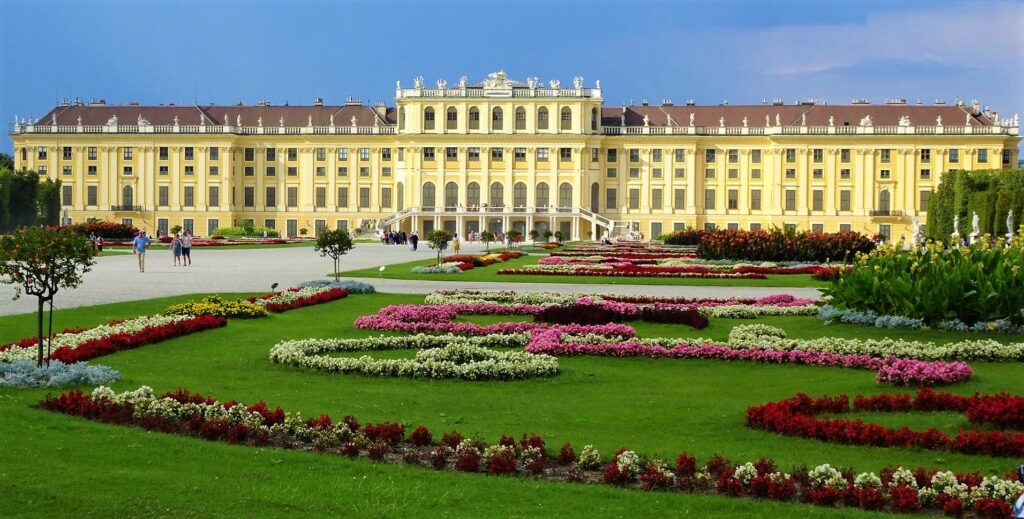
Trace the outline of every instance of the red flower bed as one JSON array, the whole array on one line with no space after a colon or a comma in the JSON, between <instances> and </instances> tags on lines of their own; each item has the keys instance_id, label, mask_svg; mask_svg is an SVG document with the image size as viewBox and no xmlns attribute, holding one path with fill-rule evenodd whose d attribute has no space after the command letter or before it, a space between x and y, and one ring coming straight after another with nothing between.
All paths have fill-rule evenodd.
<instances>
[{"instance_id":1,"label":"red flower bed","mask_svg":"<svg viewBox=\"0 0 1024 519\"><path fill-rule=\"evenodd\" d=\"M163 341L209 329L225 326L227 322L227 318L201 315L190 319L160 326L147 327L135 333L124 333L107 336L83 342L76 348L61 347L51 353L49 359L69 363L83 361L123 350Z\"/></svg>"},{"instance_id":2,"label":"red flower bed","mask_svg":"<svg viewBox=\"0 0 1024 519\"><path fill-rule=\"evenodd\" d=\"M707 232L707 231L695 229L690 229L688 230L678 231L665 238L664 243L668 245L691 246L699 245L701 240Z\"/></svg>"},{"instance_id":3,"label":"red flower bed","mask_svg":"<svg viewBox=\"0 0 1024 519\"><path fill-rule=\"evenodd\" d=\"M315 305L328 302L347 297L348 293L346 290L339 288L332 288L311 296L301 297L288 304L280 303L269 303L265 305L266 309L271 312L279 313L307 306ZM258 299L269 299L277 295L272 293ZM288 292L295 292L301 289L297 288L291 288ZM258 298L250 297L248 302L255 302Z\"/></svg>"},{"instance_id":4,"label":"red flower bed","mask_svg":"<svg viewBox=\"0 0 1024 519\"><path fill-rule=\"evenodd\" d=\"M104 238L104 240L119 239L124 239L131 240L139 233L139 229L133 226L120 223L105 221L93 221L66 226L76 233L88 237L93 235Z\"/></svg>"},{"instance_id":5,"label":"red flower bed","mask_svg":"<svg viewBox=\"0 0 1024 519\"><path fill-rule=\"evenodd\" d=\"M825 262L831 260L841 261L851 259L859 252L868 253L876 247L876 242L869 237L853 232L841 232L832 234L807 232L791 235L777 229L771 231L763 230L755 231L723 230L706 233L700 240L697 253L699 257L709 259L740 259L760 261L804 261Z\"/></svg>"},{"instance_id":6,"label":"red flower bed","mask_svg":"<svg viewBox=\"0 0 1024 519\"><path fill-rule=\"evenodd\" d=\"M915 431L906 427L895 429L857 419L853 420L840 418L819 419L816 415L845 413L853 411L899 412L912 411L963 411L973 423L990 423L1001 427L1019 428L1024 418L1024 398L1006 394L961 396L924 389L916 395L879 395L870 397L856 396L852 408L846 395L834 397L824 396L814 399L801 392L789 399L748 408L746 420L748 426L789 436L796 436L829 442L886 447L917 447L934 450L947 450L971 454L1018 457L1024 456L1024 432L962 430L953 437L934 428L923 431Z\"/></svg>"}]
</instances>

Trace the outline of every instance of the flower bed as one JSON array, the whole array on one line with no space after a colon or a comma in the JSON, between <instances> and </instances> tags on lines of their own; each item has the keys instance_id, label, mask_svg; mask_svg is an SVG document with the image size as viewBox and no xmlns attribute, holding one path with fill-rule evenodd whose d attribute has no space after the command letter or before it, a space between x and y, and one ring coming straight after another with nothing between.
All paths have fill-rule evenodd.
<instances>
[{"instance_id":1,"label":"flower bed","mask_svg":"<svg viewBox=\"0 0 1024 519\"><path fill-rule=\"evenodd\" d=\"M309 287L316 288L339 288L343 289L350 294L362 294L375 293L375 287L367 283L351 280L342 280L338 281L328 280L311 280L299 284L300 289Z\"/></svg>"},{"instance_id":2,"label":"flower bed","mask_svg":"<svg viewBox=\"0 0 1024 519\"><path fill-rule=\"evenodd\" d=\"M791 436L796 436L828 442L885 447L910 447L994 456L1024 457L1024 432L963 430L952 436L933 428L925 431L916 431L905 427L896 429L868 422L838 418L817 418L821 414L837 414L862 411L885 412L912 411L962 411L972 422L994 424L1000 427L1019 427L1024 420L1021 413L1024 408L1024 398L1005 394L961 396L924 390L915 395L880 395L871 397L857 396L852 407L848 396L842 395L835 397L824 396L814 399L802 393L785 400L748 408L746 420L749 427Z\"/></svg>"},{"instance_id":3,"label":"flower bed","mask_svg":"<svg viewBox=\"0 0 1024 519\"><path fill-rule=\"evenodd\" d=\"M599 453L588 444L577 454L569 442L562 446L556 458L548 454L543 437L525 433L518 442L507 435L492 446L464 438L459 432L444 433L441 443L434 445L434 435L421 424L407 438L405 426L397 423L361 424L351 415L339 421L323 413L318 418L303 418L261 401L249 406L235 402L224 403L184 390L157 396L146 386L120 394L101 386L88 395L76 390L43 400L41 408L105 423L134 426L148 430L238 444L320 452L332 452L352 458L363 456L378 462L399 463L443 470L543 478L555 481L609 485L651 491L715 492L722 496L763 498L779 501L799 501L826 507L841 503L870 510L891 511L937 510L953 515L972 509L979 515L995 512L1007 517L1010 504L1024 489L1017 481L978 474L960 474L924 469L884 468L880 473L840 471L827 464L782 472L771 459L736 464L717 454L701 465L695 457L683 451L672 463L621 448L605 466Z\"/></svg>"},{"instance_id":4,"label":"flower bed","mask_svg":"<svg viewBox=\"0 0 1024 519\"><path fill-rule=\"evenodd\" d=\"M313 339L281 342L272 348L270 355L272 361L332 372L382 376L397 376L427 378L458 378L468 380L514 380L557 375L559 362L554 357L523 352L497 352L488 348L523 347L528 340L526 334L490 335L479 337L464 337L452 335L419 335L403 337L378 337L363 339ZM377 359L367 356L355 358L324 355L328 353L394 349L419 349L414 359Z\"/></svg>"},{"instance_id":5,"label":"flower bed","mask_svg":"<svg viewBox=\"0 0 1024 519\"><path fill-rule=\"evenodd\" d=\"M104 366L92 365L80 362L68 364L55 360L40 367L36 365L35 361L24 359L17 359L10 362L0 362L0 387L28 388L33 387L55 387L67 385L83 385L92 386L117 382L121 379L121 374L114 369Z\"/></svg>"},{"instance_id":6,"label":"flower bed","mask_svg":"<svg viewBox=\"0 0 1024 519\"><path fill-rule=\"evenodd\" d=\"M446 261L434 265L413 267L411 272L415 274L453 274L472 269L506 261L524 256L527 253L519 251L504 251L480 255L450 255L443 258Z\"/></svg>"},{"instance_id":7,"label":"flower bed","mask_svg":"<svg viewBox=\"0 0 1024 519\"><path fill-rule=\"evenodd\" d=\"M170 306L164 312L168 314L179 315L209 315L230 318L258 318L267 316L267 309L262 306L243 300L225 300L218 295L205 297L200 301L190 301Z\"/></svg>"},{"instance_id":8,"label":"flower bed","mask_svg":"<svg viewBox=\"0 0 1024 519\"><path fill-rule=\"evenodd\" d=\"M304 287L302 288L292 288L286 291L273 293L257 298L252 297L247 300L251 303L263 307L269 312L279 313L303 307L329 302L347 297L348 292L342 288L326 287Z\"/></svg>"},{"instance_id":9,"label":"flower bed","mask_svg":"<svg viewBox=\"0 0 1024 519\"><path fill-rule=\"evenodd\" d=\"M851 260L859 253L868 253L876 247L876 242L869 237L853 232L825 233L803 232L796 234L788 234L778 229L757 231L723 230L707 232L700 239L697 252L699 257L710 259L738 259L768 261L811 261L821 263L833 260L838 261Z\"/></svg>"},{"instance_id":10,"label":"flower bed","mask_svg":"<svg viewBox=\"0 0 1024 519\"><path fill-rule=\"evenodd\" d=\"M926 329L930 327L922 319L896 315L881 315L871 310L860 311L837 308L831 305L824 305L819 309L818 317L827 324L838 322L873 326L879 328L893 328ZM999 319L992 321L979 321L969 327L957 318L937 322L935 328L950 331L993 333L1012 333L1019 334L1024 333L1024 324L1016 324L1010 319Z\"/></svg>"},{"instance_id":11,"label":"flower bed","mask_svg":"<svg viewBox=\"0 0 1024 519\"><path fill-rule=\"evenodd\" d=\"M630 277L687 278L710 279L767 279L767 275L760 273L742 273L712 272L708 269L700 267L665 267L638 265L630 263L603 263L592 265L528 265L517 268L500 269L497 274L528 275L571 276Z\"/></svg>"},{"instance_id":12,"label":"flower bed","mask_svg":"<svg viewBox=\"0 0 1024 519\"><path fill-rule=\"evenodd\" d=\"M228 322L225 318L206 315L197 316L189 315L157 315L140 317L123 321L116 321L79 332L56 335L53 339L53 350L49 356L49 360L59 360L67 364L87 360L118 351L137 347L213 328L225 326ZM0 348L0 362L9 361L16 359L35 359L34 340L27 346L21 346L29 340L27 339Z\"/></svg>"},{"instance_id":13,"label":"flower bed","mask_svg":"<svg viewBox=\"0 0 1024 519\"><path fill-rule=\"evenodd\" d=\"M730 344L717 344L707 339L639 339L632 337L604 337L597 333L583 334L574 333L556 326L546 330L534 332L526 351L561 356L588 355L618 357L642 357L688 359L707 359L756 362L776 364L798 364L863 369L876 371L876 382L880 384L903 385L936 385L956 383L970 379L973 374L972 367L961 362L922 361L892 357L878 358L870 355L833 353L811 349L804 350L782 351L768 348L740 347Z\"/></svg>"},{"instance_id":14,"label":"flower bed","mask_svg":"<svg viewBox=\"0 0 1024 519\"><path fill-rule=\"evenodd\" d=\"M438 333L474 336L496 334L511 334L526 333L546 328L547 324L528 322L502 322L486 325L479 325L475 323L455 323L455 318L460 314L495 315L534 315L541 307L525 305L469 304L471 305L390 305L381 309L377 314L358 317L354 323L355 328L385 331L398 331L410 333ZM572 328L582 333L596 333L626 336L636 335L634 329L626 325L610 323L602 325L577 325Z\"/></svg>"}]
</instances>

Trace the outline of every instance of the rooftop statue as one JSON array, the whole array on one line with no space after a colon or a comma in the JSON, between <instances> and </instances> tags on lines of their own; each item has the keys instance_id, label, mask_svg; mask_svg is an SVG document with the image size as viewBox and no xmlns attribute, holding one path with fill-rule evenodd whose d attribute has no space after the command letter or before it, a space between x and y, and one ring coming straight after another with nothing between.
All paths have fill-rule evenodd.
<instances>
[{"instance_id":1,"label":"rooftop statue","mask_svg":"<svg viewBox=\"0 0 1024 519\"><path fill-rule=\"evenodd\" d=\"M108 126L117 126L118 124L118 119L116 114L109 118L106 124Z\"/></svg>"},{"instance_id":2,"label":"rooftop statue","mask_svg":"<svg viewBox=\"0 0 1024 519\"><path fill-rule=\"evenodd\" d=\"M512 85L506 74L503 70L498 70L500 71L490 73L487 78L483 82L484 87L493 88L511 87Z\"/></svg>"},{"instance_id":3,"label":"rooftop statue","mask_svg":"<svg viewBox=\"0 0 1024 519\"><path fill-rule=\"evenodd\" d=\"M899 126L904 127L909 127L911 123L909 117L906 115L904 115L900 117L899 122Z\"/></svg>"},{"instance_id":4,"label":"rooftop statue","mask_svg":"<svg viewBox=\"0 0 1024 519\"><path fill-rule=\"evenodd\" d=\"M862 127L870 127L873 125L871 115L867 115L863 118L862 118L859 124Z\"/></svg>"},{"instance_id":5,"label":"rooftop statue","mask_svg":"<svg viewBox=\"0 0 1024 519\"><path fill-rule=\"evenodd\" d=\"M689 126L694 126L695 118L695 114L693 113L692 112L689 116Z\"/></svg>"},{"instance_id":6,"label":"rooftop statue","mask_svg":"<svg viewBox=\"0 0 1024 519\"><path fill-rule=\"evenodd\" d=\"M834 116L829 115L828 123L829 127L834 126Z\"/></svg>"},{"instance_id":7,"label":"rooftop statue","mask_svg":"<svg viewBox=\"0 0 1024 519\"><path fill-rule=\"evenodd\" d=\"M573 80L573 84L575 89L579 89L583 88L583 77L581 76L575 76Z\"/></svg>"},{"instance_id":8,"label":"rooftop statue","mask_svg":"<svg viewBox=\"0 0 1024 519\"><path fill-rule=\"evenodd\" d=\"M560 81L556 79L554 79L549 81L549 85L551 89L556 90L560 89Z\"/></svg>"},{"instance_id":9,"label":"rooftop statue","mask_svg":"<svg viewBox=\"0 0 1024 519\"><path fill-rule=\"evenodd\" d=\"M423 86L423 78L422 76L418 76L414 78L414 88L421 89Z\"/></svg>"}]
</instances>

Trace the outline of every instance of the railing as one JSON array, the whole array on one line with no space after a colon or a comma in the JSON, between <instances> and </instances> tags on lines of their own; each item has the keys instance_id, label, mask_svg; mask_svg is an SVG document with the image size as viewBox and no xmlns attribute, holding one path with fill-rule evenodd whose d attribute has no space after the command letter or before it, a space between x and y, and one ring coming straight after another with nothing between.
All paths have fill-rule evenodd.
<instances>
[{"instance_id":1,"label":"railing","mask_svg":"<svg viewBox=\"0 0 1024 519\"><path fill-rule=\"evenodd\" d=\"M394 125L360 126L307 126L293 127L271 126L189 125L66 125L13 124L9 125L9 134L70 133L107 133L130 134L151 133L155 134L176 133L196 134L201 133L232 133L242 135L271 134L286 134L290 135L307 134L329 134L392 135L396 133Z\"/></svg>"},{"instance_id":2,"label":"railing","mask_svg":"<svg viewBox=\"0 0 1024 519\"><path fill-rule=\"evenodd\" d=\"M902 217L905 213L901 210L893 210L879 209L869 210L869 216L874 217Z\"/></svg>"},{"instance_id":3,"label":"railing","mask_svg":"<svg viewBox=\"0 0 1024 519\"><path fill-rule=\"evenodd\" d=\"M627 126L606 125L602 127L602 135L694 135L713 136L722 135L733 136L756 135L913 135L968 135L972 134L987 135L1019 135L1019 126L885 126L806 126L796 125L774 126Z\"/></svg>"},{"instance_id":4,"label":"railing","mask_svg":"<svg viewBox=\"0 0 1024 519\"><path fill-rule=\"evenodd\" d=\"M436 88L401 88L396 91L396 98L425 97L449 97L476 98L499 97L494 93L511 92L510 96L515 98L536 97L570 97L599 98L601 94L600 88L561 88L555 89L544 87L531 88L518 86L514 87L502 87L490 88L471 86L440 89Z\"/></svg>"},{"instance_id":5,"label":"railing","mask_svg":"<svg viewBox=\"0 0 1024 519\"><path fill-rule=\"evenodd\" d=\"M111 211L128 212L140 212L144 211L143 206L133 205L111 205Z\"/></svg>"}]
</instances>

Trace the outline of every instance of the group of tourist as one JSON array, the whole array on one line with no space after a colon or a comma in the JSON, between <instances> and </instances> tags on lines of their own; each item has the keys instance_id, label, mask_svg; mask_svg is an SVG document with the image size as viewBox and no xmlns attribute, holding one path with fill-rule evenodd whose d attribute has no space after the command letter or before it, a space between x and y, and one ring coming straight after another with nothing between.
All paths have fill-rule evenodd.
<instances>
[{"instance_id":1,"label":"group of tourist","mask_svg":"<svg viewBox=\"0 0 1024 519\"><path fill-rule=\"evenodd\" d=\"M191 259L191 249L193 245L194 236L191 230L171 234L170 250L172 254L172 266L189 266L192 264ZM147 231L143 228L133 239L131 243L132 249L132 253L137 256L139 272L145 272L145 258L147 251L153 240L151 237L147 236Z\"/></svg>"}]
</instances>

